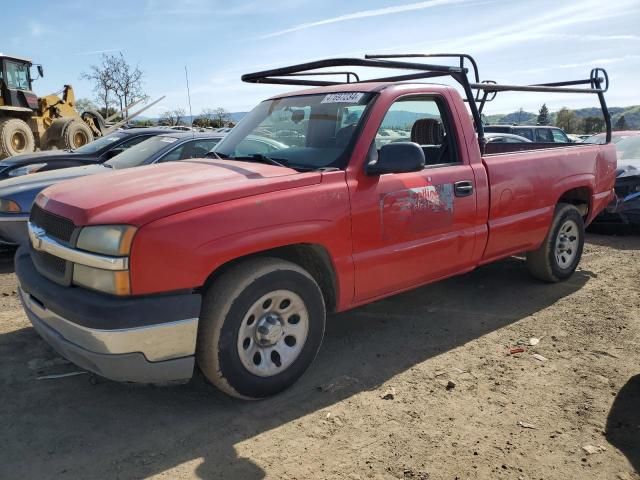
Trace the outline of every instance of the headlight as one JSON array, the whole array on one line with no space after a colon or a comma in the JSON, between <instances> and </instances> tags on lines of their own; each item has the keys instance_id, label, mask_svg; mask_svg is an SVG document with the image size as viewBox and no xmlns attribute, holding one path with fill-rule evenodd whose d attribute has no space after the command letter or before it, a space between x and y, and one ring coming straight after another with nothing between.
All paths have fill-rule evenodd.
<instances>
[{"instance_id":1,"label":"headlight","mask_svg":"<svg viewBox=\"0 0 640 480\"><path fill-rule=\"evenodd\" d=\"M120 271L104 270L83 265L75 264L73 268L73 284L102 292L121 296L130 294L129 270Z\"/></svg>"},{"instance_id":2,"label":"headlight","mask_svg":"<svg viewBox=\"0 0 640 480\"><path fill-rule=\"evenodd\" d=\"M35 173L37 172L47 165L47 163L38 163L36 164L32 164L17 168L13 170L9 171L8 176L13 177L22 176L28 174Z\"/></svg>"},{"instance_id":3,"label":"headlight","mask_svg":"<svg viewBox=\"0 0 640 480\"><path fill-rule=\"evenodd\" d=\"M0 199L0 212L3 213L18 213L22 212L20 207L15 201L6 199Z\"/></svg>"},{"instance_id":4,"label":"headlight","mask_svg":"<svg viewBox=\"0 0 640 480\"><path fill-rule=\"evenodd\" d=\"M129 254L133 238L137 229L136 227L125 225L107 225L105 226L91 226L82 228L77 241L77 248L91 252L114 256L125 256Z\"/></svg>"}]
</instances>

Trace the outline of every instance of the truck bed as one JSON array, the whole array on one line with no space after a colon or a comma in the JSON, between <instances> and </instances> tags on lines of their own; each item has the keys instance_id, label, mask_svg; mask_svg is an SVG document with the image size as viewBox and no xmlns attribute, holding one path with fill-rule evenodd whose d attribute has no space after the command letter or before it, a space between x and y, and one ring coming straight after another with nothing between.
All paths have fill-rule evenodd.
<instances>
[{"instance_id":1,"label":"truck bed","mask_svg":"<svg viewBox=\"0 0 640 480\"><path fill-rule=\"evenodd\" d=\"M482 263L517 252L535 249L541 244L547 232L556 206L563 196L570 192L567 201L574 199L587 200L590 206L586 219L588 224L592 219L591 213L599 210L601 204L609 201L611 191L607 186L611 184L611 177L615 176L616 160L615 145L571 144L528 144L488 144L483 160L489 179L488 239Z\"/></svg>"}]
</instances>

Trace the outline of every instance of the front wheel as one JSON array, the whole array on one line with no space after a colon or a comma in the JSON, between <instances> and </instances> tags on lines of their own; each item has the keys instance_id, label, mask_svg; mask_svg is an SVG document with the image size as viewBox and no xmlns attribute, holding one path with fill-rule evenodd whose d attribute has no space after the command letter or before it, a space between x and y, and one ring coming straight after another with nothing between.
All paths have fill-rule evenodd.
<instances>
[{"instance_id":1,"label":"front wheel","mask_svg":"<svg viewBox=\"0 0 640 480\"><path fill-rule=\"evenodd\" d=\"M549 282L557 282L567 279L572 276L580 261L584 244L585 232L584 221L577 206L561 203L556 207L552 225L542 245L535 251L527 252L527 264L530 272L535 278Z\"/></svg>"},{"instance_id":2,"label":"front wheel","mask_svg":"<svg viewBox=\"0 0 640 480\"><path fill-rule=\"evenodd\" d=\"M246 261L221 275L207 290L204 295L198 338L197 359L200 368L209 381L229 395L247 399L259 399L278 393L291 385L305 372L316 356L323 339L326 313L323 296L318 284L309 273L294 263L274 258L261 258Z\"/></svg>"},{"instance_id":3,"label":"front wheel","mask_svg":"<svg viewBox=\"0 0 640 480\"><path fill-rule=\"evenodd\" d=\"M94 140L94 136L90 128L81 120L74 119L68 122L65 126L58 144L59 147L66 150L74 150L91 142Z\"/></svg>"}]
</instances>

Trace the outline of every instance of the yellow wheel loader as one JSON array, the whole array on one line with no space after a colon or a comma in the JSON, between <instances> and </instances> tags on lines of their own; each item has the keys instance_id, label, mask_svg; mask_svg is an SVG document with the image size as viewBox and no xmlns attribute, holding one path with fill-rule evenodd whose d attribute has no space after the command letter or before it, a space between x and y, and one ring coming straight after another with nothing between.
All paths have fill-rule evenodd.
<instances>
[{"instance_id":1,"label":"yellow wheel loader","mask_svg":"<svg viewBox=\"0 0 640 480\"><path fill-rule=\"evenodd\" d=\"M39 97L33 93L31 68L33 64L30 60L7 56L0 54L0 159L17 154L32 152L37 149L45 150L53 148L64 149L74 149L92 141L96 137L102 136L106 130L105 121L98 112L90 111L79 114L75 109L75 97L71 85L64 85L61 97L55 94ZM39 77L43 76L42 65L36 65Z\"/></svg>"}]
</instances>

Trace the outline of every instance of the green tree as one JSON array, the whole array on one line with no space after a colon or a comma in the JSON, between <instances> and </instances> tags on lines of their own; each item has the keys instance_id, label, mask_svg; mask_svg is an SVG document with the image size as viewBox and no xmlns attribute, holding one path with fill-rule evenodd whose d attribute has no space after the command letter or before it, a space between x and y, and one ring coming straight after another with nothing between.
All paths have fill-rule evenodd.
<instances>
[{"instance_id":1,"label":"green tree","mask_svg":"<svg viewBox=\"0 0 640 480\"><path fill-rule=\"evenodd\" d=\"M556 120L556 126L563 130L567 133L576 133L578 130L579 121L575 112L564 107L557 113Z\"/></svg>"},{"instance_id":2,"label":"green tree","mask_svg":"<svg viewBox=\"0 0 640 480\"><path fill-rule=\"evenodd\" d=\"M203 116L199 117L195 118L192 123L194 127L204 128L205 127L211 127L211 120Z\"/></svg>"},{"instance_id":3,"label":"green tree","mask_svg":"<svg viewBox=\"0 0 640 480\"><path fill-rule=\"evenodd\" d=\"M550 124L549 111L547 107L545 102L545 104L543 104L539 111L537 122L538 125L548 125Z\"/></svg>"},{"instance_id":4,"label":"green tree","mask_svg":"<svg viewBox=\"0 0 640 480\"><path fill-rule=\"evenodd\" d=\"M625 117L625 115L621 115L615 124L615 129L618 130L625 130L627 129L627 125Z\"/></svg>"},{"instance_id":5,"label":"green tree","mask_svg":"<svg viewBox=\"0 0 640 480\"><path fill-rule=\"evenodd\" d=\"M604 119L598 117L590 116L584 119L584 130L583 130L585 134L589 134L602 132L604 129Z\"/></svg>"},{"instance_id":6,"label":"green tree","mask_svg":"<svg viewBox=\"0 0 640 480\"><path fill-rule=\"evenodd\" d=\"M78 113L82 113L86 111L93 110L98 111L99 109L97 105L91 100L86 98L80 98L76 100L74 107Z\"/></svg>"}]
</instances>

